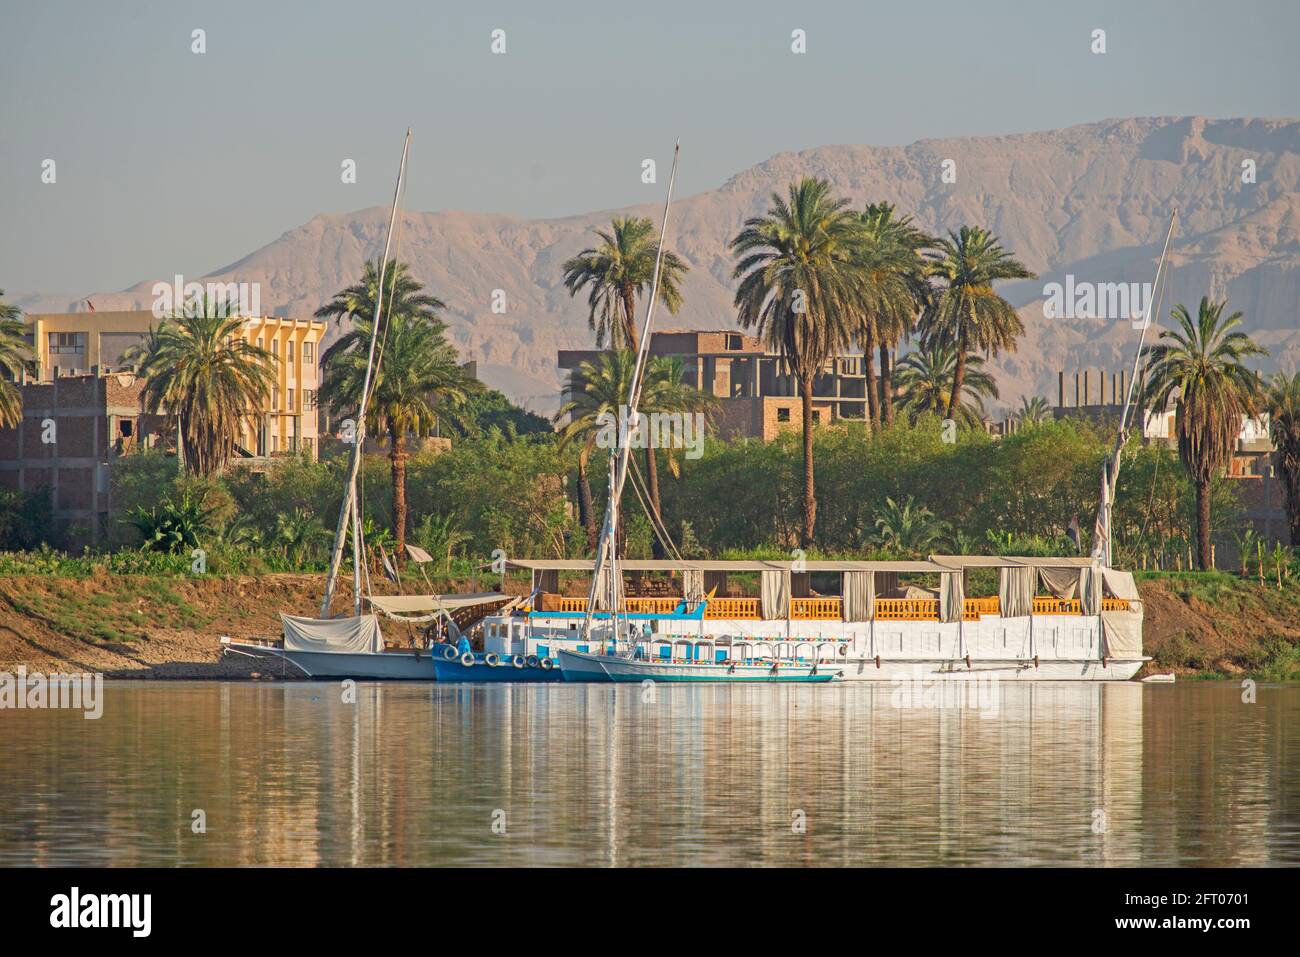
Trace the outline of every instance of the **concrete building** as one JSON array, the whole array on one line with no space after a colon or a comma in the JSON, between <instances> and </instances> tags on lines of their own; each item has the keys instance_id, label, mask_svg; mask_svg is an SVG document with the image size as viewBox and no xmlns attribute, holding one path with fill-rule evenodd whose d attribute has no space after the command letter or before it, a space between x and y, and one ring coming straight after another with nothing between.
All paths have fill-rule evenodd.
<instances>
[{"instance_id":1,"label":"concrete building","mask_svg":"<svg viewBox=\"0 0 1300 957\"><path fill-rule=\"evenodd\" d=\"M270 400L271 412L259 421L250 417L243 430L239 451L242 456L255 457L306 451L315 459L319 447L317 413L320 350L327 324L319 320L276 317L249 317L241 327L242 339L268 351L277 359L277 376ZM41 382L52 381L56 376L97 375L125 369L123 356L161 322L148 310L113 312L89 312L28 315L29 336L36 359L37 374Z\"/></svg>"},{"instance_id":2,"label":"concrete building","mask_svg":"<svg viewBox=\"0 0 1300 957\"><path fill-rule=\"evenodd\" d=\"M1248 520L1266 541L1290 542L1282 482L1275 474L1274 447L1270 437L1268 415L1255 418L1244 417L1225 477L1239 481L1238 494ZM1058 372L1058 402L1053 411L1055 417L1082 416L1118 427L1131 377L1129 371L1110 372L1100 369L1082 369L1072 373ZM1172 405L1162 412L1140 411L1144 443L1161 443L1177 449L1176 412ZM1219 565L1226 568L1235 560L1235 546L1226 540L1220 548Z\"/></svg>"},{"instance_id":3,"label":"concrete building","mask_svg":"<svg viewBox=\"0 0 1300 957\"><path fill-rule=\"evenodd\" d=\"M801 403L798 393L798 383L785 362L759 339L739 332L670 330L653 334L650 355L676 357L683 361L685 380L718 399L717 430L724 437L753 437L770 440L786 429L800 429ZM865 419L867 385L862 355L842 355L829 360L813 384L813 418L818 422ZM596 350L559 350L557 360L560 369L567 374L601 354Z\"/></svg>"},{"instance_id":4,"label":"concrete building","mask_svg":"<svg viewBox=\"0 0 1300 957\"><path fill-rule=\"evenodd\" d=\"M49 381L22 385L23 421L15 428L0 429L0 487L21 491L49 490L54 538L74 550L86 544L98 545L106 535L110 501L109 469L116 459L138 447L158 445L165 424L162 417L146 413L142 401L143 382L133 373L58 376Z\"/></svg>"}]
</instances>

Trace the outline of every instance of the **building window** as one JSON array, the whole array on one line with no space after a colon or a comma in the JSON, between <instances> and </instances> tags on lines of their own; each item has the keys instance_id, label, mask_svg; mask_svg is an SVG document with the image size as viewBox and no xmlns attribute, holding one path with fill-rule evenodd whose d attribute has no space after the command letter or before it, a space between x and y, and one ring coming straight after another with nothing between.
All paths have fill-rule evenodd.
<instances>
[{"instance_id":1,"label":"building window","mask_svg":"<svg viewBox=\"0 0 1300 957\"><path fill-rule=\"evenodd\" d=\"M316 409L317 405L316 391L309 389L303 389L303 403L304 411L311 411Z\"/></svg>"},{"instance_id":2,"label":"building window","mask_svg":"<svg viewBox=\"0 0 1300 957\"><path fill-rule=\"evenodd\" d=\"M314 344L309 341L304 341L302 345L302 358L305 365L314 364Z\"/></svg>"},{"instance_id":3,"label":"building window","mask_svg":"<svg viewBox=\"0 0 1300 957\"><path fill-rule=\"evenodd\" d=\"M271 352L272 356L278 358L279 356L279 343L278 339L273 338L271 342Z\"/></svg>"},{"instance_id":4,"label":"building window","mask_svg":"<svg viewBox=\"0 0 1300 957\"><path fill-rule=\"evenodd\" d=\"M740 351L743 347L743 337L739 334L726 334L725 349L729 351Z\"/></svg>"},{"instance_id":5,"label":"building window","mask_svg":"<svg viewBox=\"0 0 1300 957\"><path fill-rule=\"evenodd\" d=\"M55 333L49 333L49 353L54 354L85 354L86 332Z\"/></svg>"},{"instance_id":6,"label":"building window","mask_svg":"<svg viewBox=\"0 0 1300 957\"><path fill-rule=\"evenodd\" d=\"M286 344L286 359L288 363L292 364L294 360L294 340L289 340Z\"/></svg>"},{"instance_id":7,"label":"building window","mask_svg":"<svg viewBox=\"0 0 1300 957\"><path fill-rule=\"evenodd\" d=\"M295 396L295 390L291 388L287 390L287 410L291 412L295 410L294 402Z\"/></svg>"},{"instance_id":8,"label":"building window","mask_svg":"<svg viewBox=\"0 0 1300 957\"><path fill-rule=\"evenodd\" d=\"M279 391L278 387L273 386L271 390L271 410L275 411L279 409Z\"/></svg>"},{"instance_id":9,"label":"building window","mask_svg":"<svg viewBox=\"0 0 1300 957\"><path fill-rule=\"evenodd\" d=\"M777 422L782 423L788 423L791 419L789 407L777 408Z\"/></svg>"}]
</instances>

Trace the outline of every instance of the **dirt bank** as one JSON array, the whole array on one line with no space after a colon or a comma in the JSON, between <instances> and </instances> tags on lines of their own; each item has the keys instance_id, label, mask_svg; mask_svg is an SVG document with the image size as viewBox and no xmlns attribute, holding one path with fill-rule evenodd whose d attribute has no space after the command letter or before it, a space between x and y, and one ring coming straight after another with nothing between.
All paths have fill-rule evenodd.
<instances>
[{"instance_id":1,"label":"dirt bank","mask_svg":"<svg viewBox=\"0 0 1300 957\"><path fill-rule=\"evenodd\" d=\"M92 579L39 576L0 578L0 670L12 671L21 663L30 671L91 671L115 677L164 678L280 678L286 668L220 653L219 636L250 637L279 635L279 611L314 614L323 588L323 575L282 575L234 578L154 578L143 576L105 576ZM1280 590L1220 574L1212 576L1167 576L1138 582L1146 604L1145 650L1156 659L1146 670L1212 675L1260 674L1274 678L1300 677L1300 592L1295 588ZM335 611L342 611L351 597L346 583ZM390 623L385 630L391 640L402 638Z\"/></svg>"}]
</instances>

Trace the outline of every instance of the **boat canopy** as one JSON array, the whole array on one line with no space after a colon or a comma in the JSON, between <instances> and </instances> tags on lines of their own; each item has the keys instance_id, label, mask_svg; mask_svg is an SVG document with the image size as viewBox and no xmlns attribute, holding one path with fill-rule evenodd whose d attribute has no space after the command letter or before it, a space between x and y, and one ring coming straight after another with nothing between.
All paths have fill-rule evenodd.
<instances>
[{"instance_id":1,"label":"boat canopy","mask_svg":"<svg viewBox=\"0 0 1300 957\"><path fill-rule=\"evenodd\" d=\"M295 651L342 654L376 654L383 651L383 640L377 617L373 614L330 619L319 619L286 615L281 613L285 651Z\"/></svg>"},{"instance_id":2,"label":"boat canopy","mask_svg":"<svg viewBox=\"0 0 1300 957\"><path fill-rule=\"evenodd\" d=\"M947 572L952 569L927 560L873 561L839 560L827 561L749 560L646 560L625 559L618 564L624 572L672 572L676 571L743 572L785 571L797 573L804 572L888 572L922 574ZM507 560L507 566L537 572L564 571L589 572L593 571L593 561L589 559L550 559L528 560Z\"/></svg>"},{"instance_id":3,"label":"boat canopy","mask_svg":"<svg viewBox=\"0 0 1300 957\"><path fill-rule=\"evenodd\" d=\"M402 615L419 614L440 611L452 611L472 606L508 600L510 596L495 592L483 593L381 596L376 595L369 598L370 603L376 608L390 615Z\"/></svg>"}]
</instances>

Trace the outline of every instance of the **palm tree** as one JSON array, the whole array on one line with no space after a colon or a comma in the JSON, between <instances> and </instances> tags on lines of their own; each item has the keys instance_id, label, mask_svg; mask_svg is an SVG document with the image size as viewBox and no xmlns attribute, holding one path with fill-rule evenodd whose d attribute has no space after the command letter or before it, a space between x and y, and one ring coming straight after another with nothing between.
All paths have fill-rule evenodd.
<instances>
[{"instance_id":1,"label":"palm tree","mask_svg":"<svg viewBox=\"0 0 1300 957\"><path fill-rule=\"evenodd\" d=\"M25 327L20 318L21 312L17 307L4 302L4 290L0 288L0 372L7 373L7 377L0 374L0 427L15 427L22 422L22 394L14 383L20 379L27 364L32 358L32 352L24 337Z\"/></svg>"},{"instance_id":2,"label":"palm tree","mask_svg":"<svg viewBox=\"0 0 1300 957\"><path fill-rule=\"evenodd\" d=\"M900 407L913 421L919 414L928 413L946 416L969 428L979 427L983 420L985 399L998 397L998 389L992 377L984 371L984 360L976 354L967 354L965 361L965 373L956 409L950 407L957 361L956 353L951 345L940 341L923 342L919 347L903 357L896 366L897 384L901 392Z\"/></svg>"},{"instance_id":3,"label":"palm tree","mask_svg":"<svg viewBox=\"0 0 1300 957\"><path fill-rule=\"evenodd\" d=\"M626 407L637 355L627 349L600 353L595 361L585 361L570 373L566 391L570 398L556 413L554 422L569 419L560 432L560 448L576 443L579 495L579 517L586 531L589 548L595 549L597 531L588 476L591 455L611 418L617 422L620 409ZM711 396L685 383L683 363L676 357L651 357L646 366L638 410L643 416L656 413L707 414L717 405ZM661 501L656 470L646 476L650 505L658 521L662 522ZM679 449L670 447L663 449L671 475L680 475ZM662 545L655 535L654 546L656 557L663 557ZM653 456L655 449L646 449Z\"/></svg>"},{"instance_id":4,"label":"palm tree","mask_svg":"<svg viewBox=\"0 0 1300 957\"><path fill-rule=\"evenodd\" d=\"M920 319L925 339L955 344L957 360L947 412L950 419L962 393L968 353L978 350L996 358L1001 350L1014 351L1019 337L1024 333L1023 325L1010 303L994 292L992 284L998 280L1031 278L1035 275L1007 252L992 233L978 227L963 227L936 242L934 251L928 254L931 274L945 283L935 294Z\"/></svg>"},{"instance_id":5,"label":"palm tree","mask_svg":"<svg viewBox=\"0 0 1300 957\"><path fill-rule=\"evenodd\" d=\"M929 509L915 504L913 496L909 495L901 506L892 498L887 497L885 507L875 521L877 532L873 543L893 553L904 556L919 556L928 554L949 532L947 524L937 519Z\"/></svg>"},{"instance_id":6,"label":"palm tree","mask_svg":"<svg viewBox=\"0 0 1300 957\"><path fill-rule=\"evenodd\" d=\"M455 348L443 338L441 322L415 313L395 311L381 320L386 329L381 334L382 358L372 376L366 426L376 434L387 432L393 497L393 530L398 562L404 561L407 520L406 485L407 433L426 434L444 419L463 430L468 427L460 413L469 395L480 386L461 365ZM333 414L359 409L368 364L372 320L355 316L348 348L326 350L321 389Z\"/></svg>"},{"instance_id":7,"label":"palm tree","mask_svg":"<svg viewBox=\"0 0 1300 957\"><path fill-rule=\"evenodd\" d=\"M659 300L672 314L676 314L682 303L680 284L689 267L675 253L665 249L660 257L652 221L646 218L614 217L610 230L595 230L602 244L584 250L563 264L563 280L572 297L588 287L589 324L596 335L596 347L602 348L607 340L614 349L638 350L639 340L635 316L637 301L653 283L656 258L660 259ZM646 449L647 479L656 498L658 489L657 463L652 449ZM658 504L656 500L652 505L658 515Z\"/></svg>"},{"instance_id":8,"label":"palm tree","mask_svg":"<svg viewBox=\"0 0 1300 957\"><path fill-rule=\"evenodd\" d=\"M912 333L917 313L928 303L931 290L922 251L934 245L935 239L914 226L911 216L897 217L892 203L868 204L862 216L864 230L873 243L895 251L887 266L887 281L879 285L882 296L877 297L877 306L868 313L869 328L879 351L880 366L875 395L878 420L874 414L872 420L888 424L893 422L892 352L901 341ZM864 344L868 388L875 377L870 354Z\"/></svg>"},{"instance_id":9,"label":"palm tree","mask_svg":"<svg viewBox=\"0 0 1300 957\"><path fill-rule=\"evenodd\" d=\"M637 217L614 217L609 231L595 230L602 241L599 246L585 249L562 265L564 284L573 297L588 286L589 325L596 334L596 348L603 348L607 339L613 348L638 350L639 340L635 318L637 300L652 283L656 258L659 250L651 220ZM675 253L665 250L662 257L659 285L659 299L675 315L683 302L679 284L689 267Z\"/></svg>"},{"instance_id":10,"label":"palm tree","mask_svg":"<svg viewBox=\"0 0 1300 957\"><path fill-rule=\"evenodd\" d=\"M1271 438L1275 449L1275 462L1283 482L1286 510L1290 528L1290 543L1292 547L1300 547L1300 372L1279 372L1271 379L1264 394L1264 409L1269 413Z\"/></svg>"},{"instance_id":11,"label":"palm tree","mask_svg":"<svg viewBox=\"0 0 1300 957\"><path fill-rule=\"evenodd\" d=\"M1241 312L1222 318L1226 302L1214 302L1202 296L1195 321L1182 303L1175 306L1171 314L1180 328L1163 331L1156 343L1147 350L1148 370L1144 401L1147 408L1163 412L1176 392L1176 421L1179 455L1196 488L1198 562L1203 570L1212 567L1210 537L1210 484L1214 476L1228 464L1244 418L1256 411L1258 385L1254 374L1244 366L1242 359L1267 353L1242 331L1233 331L1241 322Z\"/></svg>"},{"instance_id":12,"label":"palm tree","mask_svg":"<svg viewBox=\"0 0 1300 957\"><path fill-rule=\"evenodd\" d=\"M290 512L277 514L275 524L275 537L284 550L285 557L296 567L300 566L316 545L332 537L316 517L304 508L298 507Z\"/></svg>"},{"instance_id":13,"label":"palm tree","mask_svg":"<svg viewBox=\"0 0 1300 957\"><path fill-rule=\"evenodd\" d=\"M383 299L383 315L381 322L394 315L402 315L421 319L440 332L444 327L437 313L446 306L437 297L424 293L422 284L410 277L407 264L394 262L387 266ZM331 301L315 311L316 317L341 323L344 319L373 321L379 290L379 263L366 261L361 281L335 294ZM360 341L368 347L370 326L366 325L364 334L354 325L322 354L322 364L328 362L332 354L352 350Z\"/></svg>"},{"instance_id":14,"label":"palm tree","mask_svg":"<svg viewBox=\"0 0 1300 957\"><path fill-rule=\"evenodd\" d=\"M1044 398L1040 396L1022 396L1021 405L1015 414L1021 429L1041 425L1049 421L1053 418L1050 408Z\"/></svg>"},{"instance_id":15,"label":"palm tree","mask_svg":"<svg viewBox=\"0 0 1300 957\"><path fill-rule=\"evenodd\" d=\"M203 476L215 475L229 460L246 422L264 415L275 377L271 354L242 339L243 318L236 314L235 304L204 299L191 300L182 310L163 320L146 341L152 350L138 355L138 372L145 381L143 396L150 411L179 417L178 437L187 469Z\"/></svg>"},{"instance_id":16,"label":"palm tree","mask_svg":"<svg viewBox=\"0 0 1300 957\"><path fill-rule=\"evenodd\" d=\"M862 279L856 268L861 233L859 217L846 208L847 200L833 198L826 180L804 177L788 187L788 200L774 193L766 216L749 218L729 246L739 259L732 276L741 280L735 298L740 326L757 327L759 335L782 356L798 380L802 405L803 457L803 519L800 537L804 548L813 543L817 512L813 458L813 383L831 355L847 346L856 330L853 324Z\"/></svg>"}]
</instances>

